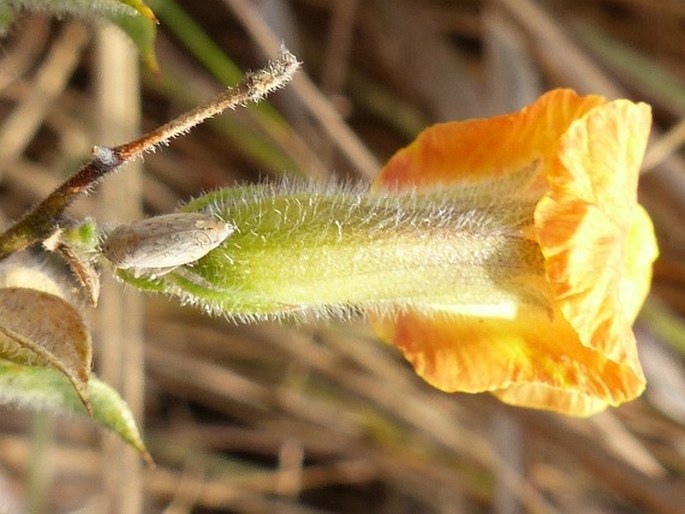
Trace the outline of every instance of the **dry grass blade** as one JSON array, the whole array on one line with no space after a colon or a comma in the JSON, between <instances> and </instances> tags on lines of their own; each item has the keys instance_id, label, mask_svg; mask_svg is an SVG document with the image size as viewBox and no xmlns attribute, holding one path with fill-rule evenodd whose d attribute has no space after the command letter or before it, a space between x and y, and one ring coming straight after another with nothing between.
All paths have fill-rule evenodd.
<instances>
[{"instance_id":1,"label":"dry grass blade","mask_svg":"<svg viewBox=\"0 0 685 514\"><path fill-rule=\"evenodd\" d=\"M144 375L142 352L142 299L135 292L123 290L107 276L102 285L97 321L100 334L100 353L102 378L118 390L131 409L137 423L143 423ZM97 41L99 77L97 97L100 114L98 136L101 144L111 144L132 139L140 132L141 118L139 110L140 96L139 75L135 60L136 53L124 36L114 26L100 27ZM105 434L102 443L103 460L109 464L102 469L102 486L110 509L135 514L143 513L142 464L136 453L110 434ZM140 162L134 162L125 172L113 177L105 183L99 193L99 216L108 222L138 219L141 215L142 167Z\"/></svg>"},{"instance_id":2,"label":"dry grass blade","mask_svg":"<svg viewBox=\"0 0 685 514\"><path fill-rule=\"evenodd\" d=\"M82 50L87 42L87 31L81 24L75 23L66 26L62 31L59 38L53 46L36 76L33 86L24 96L11 115L6 118L0 128L0 170L11 167L25 148L40 126L52 105L63 91L80 58Z\"/></svg>"},{"instance_id":3,"label":"dry grass blade","mask_svg":"<svg viewBox=\"0 0 685 514\"><path fill-rule=\"evenodd\" d=\"M370 180L376 175L380 168L380 164L353 132L344 123L336 111L319 91L314 83L303 73L293 82L293 88L300 97L302 102L319 122L323 130L327 132L332 141L336 142L355 167L360 175ZM267 55L273 56L278 46L278 38L272 31L266 22L259 17L255 9L247 2L243 0L223 0L236 14L256 42Z\"/></svg>"}]
</instances>

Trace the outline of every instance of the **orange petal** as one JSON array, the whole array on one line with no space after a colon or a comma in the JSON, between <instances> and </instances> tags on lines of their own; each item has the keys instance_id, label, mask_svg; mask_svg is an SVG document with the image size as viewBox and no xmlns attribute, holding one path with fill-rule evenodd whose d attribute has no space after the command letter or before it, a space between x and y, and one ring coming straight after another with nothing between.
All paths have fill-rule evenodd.
<instances>
[{"instance_id":1,"label":"orange petal","mask_svg":"<svg viewBox=\"0 0 685 514\"><path fill-rule=\"evenodd\" d=\"M557 311L551 321L544 312L523 308L515 319L479 318L441 314L426 315L415 312L403 313L395 319L373 319L374 327L381 338L396 345L412 364L419 375L436 388L448 392L460 391L473 393L491 391L504 401L516 405L551 410L577 416L586 416L603 409L608 405L617 405L639 395L644 388L644 378L630 367L613 361L581 345L573 329Z\"/></svg>"},{"instance_id":2,"label":"orange petal","mask_svg":"<svg viewBox=\"0 0 685 514\"><path fill-rule=\"evenodd\" d=\"M545 258L546 274L558 306L566 320L570 322L583 344L602 353L611 359L628 363L638 372L640 368L631 327L639 307L643 303L651 276L651 263L656 256L657 248L649 218L637 204L636 195L639 168L646 144L651 120L650 108L645 105L618 100L595 109L573 123L560 140L558 158L552 161L547 171L550 190L537 205L535 216L537 239Z\"/></svg>"},{"instance_id":3,"label":"orange petal","mask_svg":"<svg viewBox=\"0 0 685 514\"><path fill-rule=\"evenodd\" d=\"M546 284L540 287L541 296L554 298L552 317L531 305L521 305L514 319L457 315L440 312L405 312L397 317L372 320L380 337L397 345L422 377L440 390L469 392L490 391L507 403L587 416L610 405L616 405L640 395L645 385L637 354L631 325L649 289L652 262L658 254L650 219L635 200L638 171L651 121L648 106L624 101L607 102L599 97L579 97L567 89L550 92L521 112L489 119L437 125L424 131L415 142L391 158L374 185L378 188L400 189L404 187L437 188L466 186L496 191L492 198L538 195L534 227L524 232L539 242L545 261ZM522 189L514 176L532 166L540 175Z\"/></svg>"},{"instance_id":4,"label":"orange petal","mask_svg":"<svg viewBox=\"0 0 685 514\"><path fill-rule=\"evenodd\" d=\"M570 90L555 90L543 96L534 104L519 112L490 118L438 124L423 131L413 143L396 153L385 166L374 183L375 187L394 188L413 186L421 188L458 182L495 180L511 175L513 171L521 170L543 156L554 153L560 137L574 120L606 101L602 98L595 96L580 97Z\"/></svg>"}]
</instances>

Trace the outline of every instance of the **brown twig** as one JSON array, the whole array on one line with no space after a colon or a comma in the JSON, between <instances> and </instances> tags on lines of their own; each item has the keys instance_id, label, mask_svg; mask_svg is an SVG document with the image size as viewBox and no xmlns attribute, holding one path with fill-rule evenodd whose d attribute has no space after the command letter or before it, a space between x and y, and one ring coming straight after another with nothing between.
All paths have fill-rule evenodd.
<instances>
[{"instance_id":1,"label":"brown twig","mask_svg":"<svg viewBox=\"0 0 685 514\"><path fill-rule=\"evenodd\" d=\"M195 126L229 108L234 109L239 106L259 101L272 92L284 86L292 77L299 66L298 60L282 45L278 59L271 63L265 68L253 73L248 73L236 87L229 89L210 101L135 140L112 148L101 146L94 147L92 160L85 165L41 202L27 213L13 226L0 236L0 261L12 254L49 237L59 225L65 210L76 198L89 192L107 175L115 171L126 162L147 152L154 151L157 146L167 143L172 139L188 132Z\"/></svg>"}]
</instances>

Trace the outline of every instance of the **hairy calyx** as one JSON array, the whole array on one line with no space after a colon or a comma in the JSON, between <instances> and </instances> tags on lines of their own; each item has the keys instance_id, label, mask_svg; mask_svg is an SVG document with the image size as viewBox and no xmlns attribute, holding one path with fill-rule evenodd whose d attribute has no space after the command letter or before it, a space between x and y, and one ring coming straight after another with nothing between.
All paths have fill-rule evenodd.
<instances>
[{"instance_id":1,"label":"hairy calyx","mask_svg":"<svg viewBox=\"0 0 685 514\"><path fill-rule=\"evenodd\" d=\"M184 265L162 277L133 277L127 271L120 271L121 277L142 287L177 295L210 311L239 319L269 319L292 315L318 318L355 311L389 312L408 308L487 315L514 315L516 305L522 302L545 305L544 295L534 286L544 274L542 256L536 242L524 236L532 223L533 204L520 201L494 201L466 188L438 192L370 192L357 187L334 185L318 186L287 183L233 188L210 193L187 204L182 210L206 212L234 226L235 230L221 245L194 263Z\"/></svg>"}]
</instances>

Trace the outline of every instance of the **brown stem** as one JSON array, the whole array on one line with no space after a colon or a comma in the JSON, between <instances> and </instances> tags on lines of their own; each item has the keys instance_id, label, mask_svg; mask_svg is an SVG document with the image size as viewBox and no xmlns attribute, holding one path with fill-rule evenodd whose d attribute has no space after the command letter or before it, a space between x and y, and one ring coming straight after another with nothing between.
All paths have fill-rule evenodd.
<instances>
[{"instance_id":1,"label":"brown stem","mask_svg":"<svg viewBox=\"0 0 685 514\"><path fill-rule=\"evenodd\" d=\"M107 174L117 169L124 161L116 151L107 147L96 146L93 150L94 158L80 169L77 173L62 184L40 203L28 212L8 230L0 236L0 260L31 245L43 240L50 236L58 225L66 208L79 196L93 187Z\"/></svg>"},{"instance_id":2,"label":"brown stem","mask_svg":"<svg viewBox=\"0 0 685 514\"><path fill-rule=\"evenodd\" d=\"M93 148L93 159L27 213L7 231L0 235L0 261L12 254L49 237L59 225L65 210L75 199L91 190L108 174L116 170L124 163L147 152L152 151L155 147L187 132L197 125L229 108L235 108L246 103L259 101L272 92L284 86L291 78L299 66L298 61L285 47L281 47L279 58L263 69L253 73L248 73L238 85L224 92L212 100L137 139L113 148L98 146Z\"/></svg>"}]
</instances>

